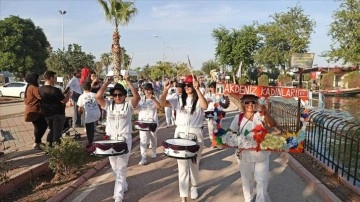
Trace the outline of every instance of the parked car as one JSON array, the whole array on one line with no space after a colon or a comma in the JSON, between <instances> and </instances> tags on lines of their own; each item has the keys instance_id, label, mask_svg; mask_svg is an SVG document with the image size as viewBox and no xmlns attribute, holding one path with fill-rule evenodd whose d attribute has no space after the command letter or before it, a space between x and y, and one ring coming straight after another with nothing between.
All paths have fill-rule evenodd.
<instances>
[{"instance_id":1,"label":"parked car","mask_svg":"<svg viewBox=\"0 0 360 202\"><path fill-rule=\"evenodd\" d=\"M25 92L27 84L26 82L11 82L1 86L0 87L0 97L3 96L17 97L24 98L25 96Z\"/></svg>"}]
</instances>

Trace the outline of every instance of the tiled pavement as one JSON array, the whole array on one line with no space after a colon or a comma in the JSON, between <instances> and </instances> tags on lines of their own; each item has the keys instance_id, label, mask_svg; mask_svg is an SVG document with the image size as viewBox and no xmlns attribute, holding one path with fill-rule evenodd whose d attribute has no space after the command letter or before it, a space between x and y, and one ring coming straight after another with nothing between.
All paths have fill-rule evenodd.
<instances>
[{"instance_id":1,"label":"tiled pavement","mask_svg":"<svg viewBox=\"0 0 360 202\"><path fill-rule=\"evenodd\" d=\"M24 149L22 148L31 147L34 143L33 126L31 122L24 122L24 115L14 115L16 116L9 115L8 118L4 118L0 120L0 124L1 134L0 141L3 140L3 144L0 145L0 151L7 153ZM66 116L72 116L73 112L73 107L66 107ZM44 135L42 142L46 142L45 140L48 130Z\"/></svg>"}]
</instances>

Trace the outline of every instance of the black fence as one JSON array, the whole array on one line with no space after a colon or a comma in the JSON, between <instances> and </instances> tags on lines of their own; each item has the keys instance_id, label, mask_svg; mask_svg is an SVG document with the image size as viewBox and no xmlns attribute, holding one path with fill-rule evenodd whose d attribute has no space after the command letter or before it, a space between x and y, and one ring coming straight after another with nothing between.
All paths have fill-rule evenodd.
<instances>
[{"instance_id":1,"label":"black fence","mask_svg":"<svg viewBox=\"0 0 360 202\"><path fill-rule=\"evenodd\" d=\"M355 186L360 186L360 124L354 121L350 121L330 113L325 113L322 111L309 110L308 125L307 124L305 145L304 149L334 171L334 173L346 179L349 183ZM276 120L280 128L285 131L296 132L297 120L297 106L293 104L275 100L270 100L270 111L272 115ZM300 111L303 112L304 108Z\"/></svg>"}]
</instances>

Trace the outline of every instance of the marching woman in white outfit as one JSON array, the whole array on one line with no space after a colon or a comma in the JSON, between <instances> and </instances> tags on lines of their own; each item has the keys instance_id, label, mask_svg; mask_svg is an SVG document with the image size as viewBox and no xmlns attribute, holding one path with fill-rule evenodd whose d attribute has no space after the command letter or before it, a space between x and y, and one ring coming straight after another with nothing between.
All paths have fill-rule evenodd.
<instances>
[{"instance_id":1,"label":"marching woman in white outfit","mask_svg":"<svg viewBox=\"0 0 360 202\"><path fill-rule=\"evenodd\" d=\"M169 127L175 125L174 122L175 121L172 116L173 109L170 107L164 107L165 114L166 120L166 125L167 123L166 127ZM173 87L169 88L168 90L168 94L167 99L170 99L174 97L175 95L176 97L176 86L175 88L176 82L173 82ZM166 80L169 81L171 80Z\"/></svg>"},{"instance_id":2,"label":"marching woman in white outfit","mask_svg":"<svg viewBox=\"0 0 360 202\"><path fill-rule=\"evenodd\" d=\"M156 98L155 98L153 90L154 90L152 83L147 83L143 85L144 91L144 95L142 96L138 106L139 112L138 121L152 122L157 124L158 126L158 117L157 110L161 108L160 104ZM156 155L157 141L157 129L154 130L156 131L144 131L140 130L139 132L140 140L140 147L141 159L139 163L139 165L143 165L147 164L147 159L146 152L148 140L149 137L150 139L150 145L152 150L152 154L151 156L152 158L156 158L157 154Z\"/></svg>"},{"instance_id":3,"label":"marching woman in white outfit","mask_svg":"<svg viewBox=\"0 0 360 202\"><path fill-rule=\"evenodd\" d=\"M255 183L256 181L256 202L264 202L270 200L267 191L269 176L269 158L270 152L268 151L242 150L240 147L237 153L239 160L243 191L245 202L253 201L254 196L253 192ZM254 136L254 132L251 131L258 125L261 125L265 127L272 127L276 126L275 120L267 113L264 105L261 105L257 112L258 97L254 95L249 94L245 94L241 99L241 104L243 111L238 115L235 116L231 124L229 129L233 132L239 133L239 135L243 135L249 137Z\"/></svg>"},{"instance_id":4,"label":"marching woman in white outfit","mask_svg":"<svg viewBox=\"0 0 360 202\"><path fill-rule=\"evenodd\" d=\"M197 153L197 163L190 159L177 159L178 167L179 189L181 200L185 202L188 196L190 190L191 199L198 199L198 192L197 188L199 181L199 166L201 154L203 146L203 130L202 132L204 111L207 107L207 103L199 88L199 84L197 80L191 76L186 76L183 86L184 86L184 90L179 98L174 98L166 100L168 90L170 87L170 82L166 83L164 87L164 90L160 97L160 102L161 106L172 107L176 110L176 128L174 136L176 138L181 138L195 140L200 147ZM191 184L191 192L190 189L190 182Z\"/></svg>"},{"instance_id":5,"label":"marching woman in white outfit","mask_svg":"<svg viewBox=\"0 0 360 202\"><path fill-rule=\"evenodd\" d=\"M106 123L106 132L108 136L109 134L111 140L126 141L129 152L127 154L115 156L109 156L110 163L115 175L114 196L115 202L121 202L124 197L124 192L128 189L128 185L126 181L127 167L132 145L132 126L131 121L132 115L140 100L140 97L137 91L130 81L130 78L128 74L125 75L126 84L130 89L133 96L130 102L125 100L127 94L127 90L120 84L116 84L114 87L110 89L110 93L113 99L109 100L105 100L103 96L106 90L108 85L112 82L113 78L111 77L107 77L104 84L96 94L96 99L98 103L102 108L106 110L107 114Z\"/></svg>"},{"instance_id":6,"label":"marching woman in white outfit","mask_svg":"<svg viewBox=\"0 0 360 202\"><path fill-rule=\"evenodd\" d=\"M216 82L212 82L209 86L209 88L207 94L206 92L204 96L208 103L208 108L205 110L211 112L212 110L213 112L215 107L214 104L217 103L218 105L218 110L221 111L223 110L220 104L222 96L220 95L216 95ZM206 118L208 125L208 133L210 141L211 148L213 148L217 147L213 140L213 131L215 122L213 118L211 117L206 117ZM221 147L219 146L218 146L219 148Z\"/></svg>"}]
</instances>

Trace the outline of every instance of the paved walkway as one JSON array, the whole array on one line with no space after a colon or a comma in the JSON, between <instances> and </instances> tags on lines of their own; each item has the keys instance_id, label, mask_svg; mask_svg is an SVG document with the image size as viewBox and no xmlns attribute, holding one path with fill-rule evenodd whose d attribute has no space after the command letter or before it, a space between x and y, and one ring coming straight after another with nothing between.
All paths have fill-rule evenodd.
<instances>
[{"instance_id":1,"label":"paved walkway","mask_svg":"<svg viewBox=\"0 0 360 202\"><path fill-rule=\"evenodd\" d=\"M31 148L34 141L32 132L33 128L32 124L24 122L23 116L19 115L10 116L7 118L2 118L0 121L0 125L2 132L2 136L6 138L4 144L6 161L12 164L13 169L7 175L11 177L22 175L29 175L28 173L35 173L34 165L41 168L47 167L47 156L42 152ZM313 191L317 191L324 201L339 201L336 196L332 193L330 191L308 172L289 155L286 157L290 159L288 163L294 172L288 172L288 178L293 180L294 174L300 175L306 181L301 189L304 190L310 189ZM73 116L72 107L66 107L66 116ZM232 102L229 110L237 110L236 104L235 106ZM58 198L61 198L61 195L67 196L68 192L60 192ZM83 129L79 128L75 128L81 133L84 133ZM1 156L0 162L4 161L4 156ZM0 185L0 196L2 191ZM4 151L2 147L0 151ZM58 202L62 200L54 200ZM83 138L87 139L84 135ZM289 193L290 197L291 193Z\"/></svg>"}]
</instances>

